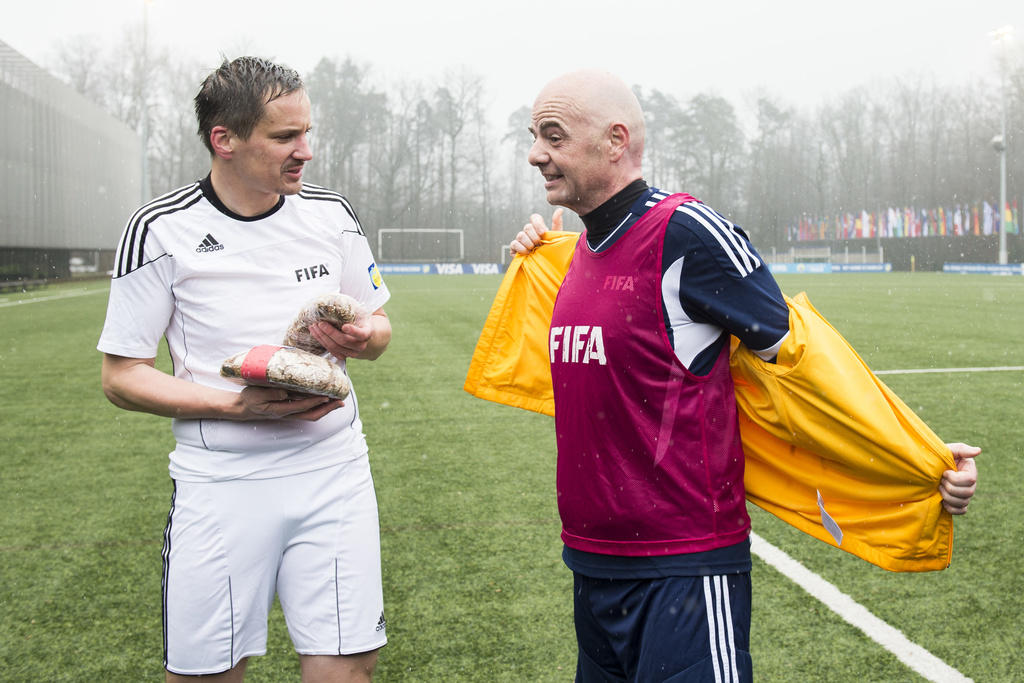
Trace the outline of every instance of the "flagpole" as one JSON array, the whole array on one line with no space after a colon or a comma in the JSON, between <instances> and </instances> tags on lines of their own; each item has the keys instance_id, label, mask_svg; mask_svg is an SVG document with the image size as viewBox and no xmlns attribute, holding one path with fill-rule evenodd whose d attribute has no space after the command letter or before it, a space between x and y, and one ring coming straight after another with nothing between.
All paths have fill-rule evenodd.
<instances>
[{"instance_id":1,"label":"flagpole","mask_svg":"<svg viewBox=\"0 0 1024 683\"><path fill-rule=\"evenodd\" d=\"M1006 100L1005 75L1003 89L1002 121L1001 135L1003 142L1000 154L1000 227L999 250L999 265L1006 265L1008 260L1007 247L1006 194Z\"/></svg>"}]
</instances>

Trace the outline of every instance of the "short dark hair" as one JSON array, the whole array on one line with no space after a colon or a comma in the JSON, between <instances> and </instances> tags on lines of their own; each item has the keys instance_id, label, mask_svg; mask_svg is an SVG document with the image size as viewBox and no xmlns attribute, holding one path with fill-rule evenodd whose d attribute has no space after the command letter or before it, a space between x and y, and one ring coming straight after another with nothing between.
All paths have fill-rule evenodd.
<instances>
[{"instance_id":1,"label":"short dark hair","mask_svg":"<svg viewBox=\"0 0 1024 683\"><path fill-rule=\"evenodd\" d=\"M219 67L207 76L194 100L195 111L198 121L198 132L208 150L213 153L210 135L214 126L224 126L243 139L247 139L263 115L266 104L280 97L302 89L304 85L300 76L294 69L257 57L243 56L229 62L225 59Z\"/></svg>"}]
</instances>

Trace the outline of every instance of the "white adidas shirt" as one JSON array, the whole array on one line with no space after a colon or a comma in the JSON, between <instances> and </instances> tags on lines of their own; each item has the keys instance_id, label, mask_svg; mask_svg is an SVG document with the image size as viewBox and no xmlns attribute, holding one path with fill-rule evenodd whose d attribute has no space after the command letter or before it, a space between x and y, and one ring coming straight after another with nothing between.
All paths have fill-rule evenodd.
<instances>
[{"instance_id":1,"label":"white adidas shirt","mask_svg":"<svg viewBox=\"0 0 1024 683\"><path fill-rule=\"evenodd\" d=\"M133 358L155 358L162 336L167 339L175 377L235 392L243 387L219 375L224 359L258 344L280 344L293 318L308 301L325 292L342 292L358 300L369 313L379 308L390 298L354 212L342 195L307 183L297 195L286 196L267 214L251 218L235 216L219 202L207 178L151 201L137 211L128 222L117 252L106 320L97 348L105 353ZM314 422L293 420L241 421L202 419L175 419L172 427L178 445L170 455L170 476L179 481L210 481L240 478L268 478L315 470L361 456L367 451L354 390L343 407Z\"/></svg>"}]
</instances>

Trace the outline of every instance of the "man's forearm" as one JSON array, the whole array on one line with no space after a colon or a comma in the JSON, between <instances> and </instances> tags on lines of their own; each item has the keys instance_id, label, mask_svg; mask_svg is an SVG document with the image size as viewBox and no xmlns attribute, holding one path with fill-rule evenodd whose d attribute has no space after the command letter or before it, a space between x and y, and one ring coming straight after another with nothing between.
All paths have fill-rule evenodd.
<instances>
[{"instance_id":1,"label":"man's forearm","mask_svg":"<svg viewBox=\"0 0 1024 683\"><path fill-rule=\"evenodd\" d=\"M108 355L104 356L102 374L103 391L111 402L124 409L150 413L167 417L239 419L242 415L238 394L178 379L155 368L152 359L134 359Z\"/></svg>"}]
</instances>

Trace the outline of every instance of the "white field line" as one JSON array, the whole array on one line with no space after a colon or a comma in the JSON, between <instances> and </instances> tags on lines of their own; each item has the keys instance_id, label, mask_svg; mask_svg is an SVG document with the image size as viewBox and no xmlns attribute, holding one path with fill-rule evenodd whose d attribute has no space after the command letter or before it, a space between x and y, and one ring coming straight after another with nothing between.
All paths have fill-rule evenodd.
<instances>
[{"instance_id":1,"label":"white field line","mask_svg":"<svg viewBox=\"0 0 1024 683\"><path fill-rule=\"evenodd\" d=\"M931 373L960 373L983 372L1006 371L1024 371L1024 366L995 366L993 367L976 367L954 368L935 368L913 369L902 369L874 371L874 375L922 374Z\"/></svg>"},{"instance_id":2,"label":"white field line","mask_svg":"<svg viewBox=\"0 0 1024 683\"><path fill-rule=\"evenodd\" d=\"M902 632L881 620L836 587L802 565L787 554L754 533L750 533L751 549L754 554L794 582L846 621L862 631L873 640L892 653L907 666L928 680L937 683L963 683L971 680L907 638Z\"/></svg>"},{"instance_id":3,"label":"white field line","mask_svg":"<svg viewBox=\"0 0 1024 683\"><path fill-rule=\"evenodd\" d=\"M0 297L0 308L29 304L76 297L107 292L107 289L97 289L93 290L77 290L55 295L10 301Z\"/></svg>"}]
</instances>

